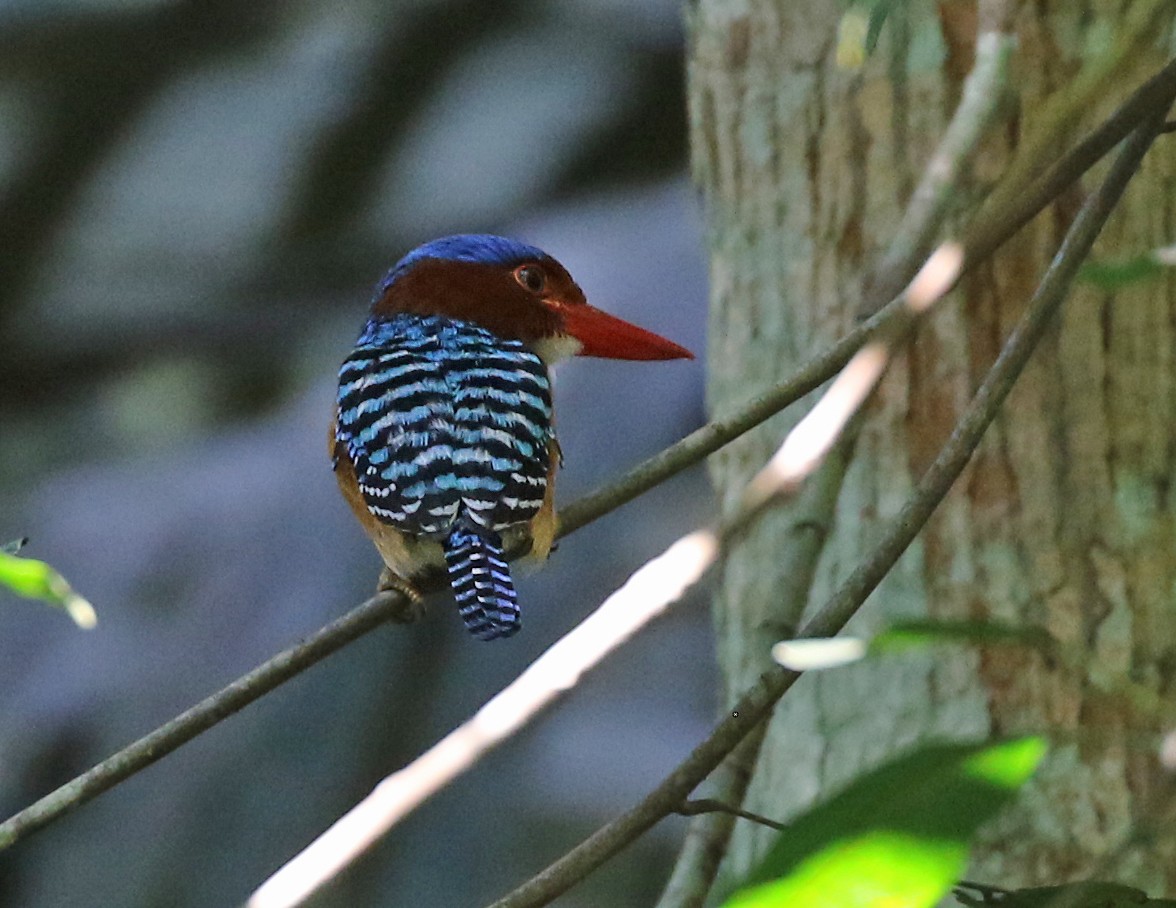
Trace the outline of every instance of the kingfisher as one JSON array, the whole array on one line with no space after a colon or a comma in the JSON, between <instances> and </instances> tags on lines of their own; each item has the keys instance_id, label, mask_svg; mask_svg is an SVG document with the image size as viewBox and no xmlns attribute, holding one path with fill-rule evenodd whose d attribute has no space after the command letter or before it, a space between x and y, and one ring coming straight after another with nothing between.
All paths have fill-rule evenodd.
<instances>
[{"instance_id":1,"label":"kingfisher","mask_svg":"<svg viewBox=\"0 0 1176 908\"><path fill-rule=\"evenodd\" d=\"M526 550L531 558L545 561L555 537L554 476L562 458L555 431L550 366L573 355L632 360L694 358L686 348L588 304L582 291L562 265L540 249L507 237L463 233L419 245L400 260L375 287L370 313L354 347L341 366L334 420L329 438L333 467L341 492L383 559L379 590L399 590L419 605L421 597L413 582L431 571L445 569L465 628L482 640L509 637L522 627L517 598L505 552Z\"/></svg>"}]
</instances>

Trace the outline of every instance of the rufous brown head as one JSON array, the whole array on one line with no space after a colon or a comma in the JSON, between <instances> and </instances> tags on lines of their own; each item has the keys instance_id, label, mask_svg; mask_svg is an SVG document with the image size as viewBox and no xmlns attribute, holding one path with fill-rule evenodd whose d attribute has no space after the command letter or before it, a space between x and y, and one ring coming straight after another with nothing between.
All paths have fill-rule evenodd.
<instances>
[{"instance_id":1,"label":"rufous brown head","mask_svg":"<svg viewBox=\"0 0 1176 908\"><path fill-rule=\"evenodd\" d=\"M373 317L388 317L400 313L439 315L477 324L503 337L522 340L549 362L573 355L632 360L663 360L694 357L690 350L589 304L580 288L560 263L538 248L510 239L491 235L465 234L441 238L413 249L388 274L377 289L372 310Z\"/></svg>"}]
</instances>

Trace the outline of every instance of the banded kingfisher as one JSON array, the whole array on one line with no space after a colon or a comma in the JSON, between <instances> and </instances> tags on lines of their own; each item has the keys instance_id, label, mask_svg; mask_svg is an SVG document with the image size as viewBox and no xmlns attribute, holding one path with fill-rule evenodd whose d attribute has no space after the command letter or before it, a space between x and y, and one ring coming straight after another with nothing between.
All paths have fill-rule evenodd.
<instances>
[{"instance_id":1,"label":"banded kingfisher","mask_svg":"<svg viewBox=\"0 0 1176 908\"><path fill-rule=\"evenodd\" d=\"M538 248L497 235L451 235L422 245L405 255L376 287L368 320L340 369L335 418L329 437L333 466L342 494L376 547L385 565L378 588L400 590L418 605L421 597L412 583L424 573L445 567L465 628L484 641L509 636L521 628L517 596L504 552L517 546L542 562L555 539L554 473L562 458L555 431L549 367L573 355L635 360L693 358L686 348L589 305L564 266Z\"/></svg>"}]
</instances>

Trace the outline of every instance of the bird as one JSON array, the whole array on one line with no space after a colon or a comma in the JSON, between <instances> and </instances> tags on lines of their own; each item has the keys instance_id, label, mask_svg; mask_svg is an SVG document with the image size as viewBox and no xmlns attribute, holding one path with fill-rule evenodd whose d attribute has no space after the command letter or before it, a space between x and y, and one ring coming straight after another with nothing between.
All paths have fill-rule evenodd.
<instances>
[{"instance_id":1,"label":"bird","mask_svg":"<svg viewBox=\"0 0 1176 908\"><path fill-rule=\"evenodd\" d=\"M378 589L399 591L419 607L422 599L414 581L432 572L446 571L465 628L482 641L509 637L521 628L520 610L505 552L520 549L542 563L550 552L555 535L554 478L562 456L555 429L550 367L571 355L634 360L694 358L687 348L592 306L566 269L548 253L518 240L490 234L459 234L428 241L404 255L375 287L368 317L354 346L339 369L335 416L328 436L333 469L343 496L384 561Z\"/></svg>"}]
</instances>

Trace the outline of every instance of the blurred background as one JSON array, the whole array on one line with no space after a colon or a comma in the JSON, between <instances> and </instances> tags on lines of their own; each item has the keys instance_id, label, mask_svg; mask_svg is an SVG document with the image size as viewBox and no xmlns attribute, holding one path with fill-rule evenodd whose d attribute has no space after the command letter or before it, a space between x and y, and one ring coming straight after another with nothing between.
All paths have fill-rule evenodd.
<instances>
[{"instance_id":1,"label":"blurred background","mask_svg":"<svg viewBox=\"0 0 1176 908\"><path fill-rule=\"evenodd\" d=\"M0 805L7 816L368 597L379 562L336 493L325 448L336 370L363 321L371 286L400 255L421 241L459 230L510 233L545 248L566 264L593 302L704 353L706 287L699 212L687 179L681 14L676 0L367 0L240 3L236 0L0 0L0 541L28 535L27 555L51 561L99 611L98 629L83 633L53 610L0 593ZM709 491L698 469L568 538L543 572L520 582L526 630L512 640L486 645L465 635L448 597L436 597L422 624L379 629L119 787L0 855L0 904L25 908L233 905L372 787L475 710L644 561L710 513ZM315 905L459 906L486 903L530 876L643 794L697 743L715 715L715 678L705 597L695 595L590 676L567 700L417 812ZM557 497L566 504L702 422L702 363L637 364L582 360L560 367L555 395L566 462ZM644 905L658 892L685 821L668 822L560 902L561 906Z\"/></svg>"}]
</instances>

